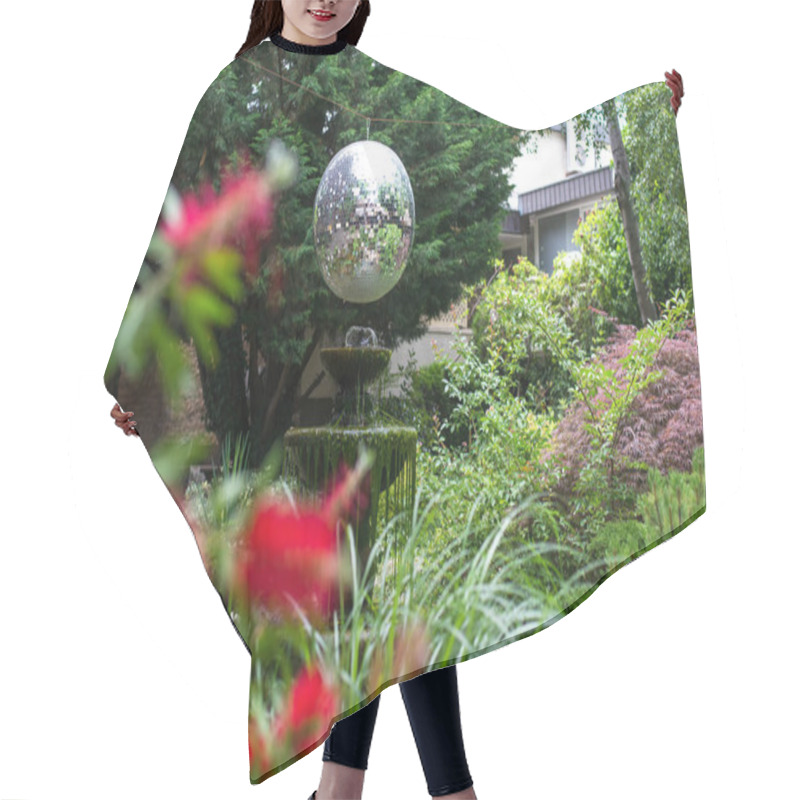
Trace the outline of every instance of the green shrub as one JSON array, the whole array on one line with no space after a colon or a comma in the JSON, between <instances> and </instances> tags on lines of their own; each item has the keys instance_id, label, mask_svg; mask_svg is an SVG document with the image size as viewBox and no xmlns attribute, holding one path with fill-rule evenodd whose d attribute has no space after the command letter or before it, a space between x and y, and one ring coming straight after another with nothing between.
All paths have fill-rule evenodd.
<instances>
[{"instance_id":1,"label":"green shrub","mask_svg":"<svg viewBox=\"0 0 800 800\"><path fill-rule=\"evenodd\" d=\"M653 468L648 470L648 490L638 496L636 504L637 517L609 522L600 528L589 549L592 554L604 557L610 568L674 535L705 506L705 482L704 447L699 447L693 452L691 472L672 470L664 474Z\"/></svg>"},{"instance_id":2,"label":"green shrub","mask_svg":"<svg viewBox=\"0 0 800 800\"><path fill-rule=\"evenodd\" d=\"M519 259L512 270L504 270L500 261L496 262L497 271L491 280L470 288L467 293L470 298L480 296L471 324L476 355L481 362L491 364L497 377L508 384L508 390L516 397L526 397L534 411L558 410L569 398L574 381L569 371L555 353L547 331L558 331L558 340L567 341L584 359L611 331L611 323L590 308L591 290L585 276L562 256L552 277L548 276L524 258Z\"/></svg>"},{"instance_id":3,"label":"green shrub","mask_svg":"<svg viewBox=\"0 0 800 800\"><path fill-rule=\"evenodd\" d=\"M704 447L696 448L692 456L692 472L669 471L665 476L653 468L648 471L649 492L640 496L637 506L652 541L665 537L678 529L700 509L706 507Z\"/></svg>"},{"instance_id":4,"label":"green shrub","mask_svg":"<svg viewBox=\"0 0 800 800\"><path fill-rule=\"evenodd\" d=\"M419 442L424 449L430 450L438 440L443 439L448 447L455 447L468 436L466 427L451 426L448 430L441 430L442 421L449 419L455 406L455 401L445 392L445 383L448 379L450 364L447 358L438 358L430 364L417 368L415 356L413 352L407 364L400 369L402 391L400 395L385 395L379 400L382 417L416 428Z\"/></svg>"},{"instance_id":5,"label":"green shrub","mask_svg":"<svg viewBox=\"0 0 800 800\"><path fill-rule=\"evenodd\" d=\"M641 325L641 318L636 298L631 268L618 203L613 199L609 202L596 205L579 224L574 236L574 242L580 249L580 254L572 268L585 275L591 289L591 305L605 312L623 324Z\"/></svg>"}]
</instances>

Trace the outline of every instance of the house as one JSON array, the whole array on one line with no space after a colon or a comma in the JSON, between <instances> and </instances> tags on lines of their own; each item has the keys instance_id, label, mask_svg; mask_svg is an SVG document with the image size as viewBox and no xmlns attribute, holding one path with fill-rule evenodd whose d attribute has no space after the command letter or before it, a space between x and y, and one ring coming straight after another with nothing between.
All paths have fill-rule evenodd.
<instances>
[{"instance_id":1,"label":"house","mask_svg":"<svg viewBox=\"0 0 800 800\"><path fill-rule=\"evenodd\" d=\"M535 141L536 151L519 156L512 169L511 180L515 190L507 202L508 212L501 226L500 241L504 263L509 266L516 262L517 256L524 256L544 272L551 273L556 255L563 251L577 251L572 238L581 218L593 207L613 199L614 187L610 148L605 131L597 131L598 137L606 140L606 146L598 153L591 154L577 141L574 122L570 121L546 129ZM472 335L467 322L468 311L466 300L461 299L448 313L430 321L426 334L413 342L401 344L392 355L389 373L397 373L400 366L406 364L413 350L418 368L432 362L438 352L453 354L454 331L457 327L466 338ZM391 394L400 393L397 386L386 389Z\"/></svg>"},{"instance_id":2,"label":"house","mask_svg":"<svg viewBox=\"0 0 800 800\"><path fill-rule=\"evenodd\" d=\"M610 149L608 145L599 153L591 156L576 138L574 124L571 120L549 128L544 136L538 138L536 153L523 155L514 165L512 182L516 188L508 203L509 212L503 224L500 236L504 262L508 265L514 263L518 255L524 256L548 275L552 270L555 257L559 252L578 250L571 240L580 219L598 202L602 203L614 194Z\"/></svg>"}]
</instances>

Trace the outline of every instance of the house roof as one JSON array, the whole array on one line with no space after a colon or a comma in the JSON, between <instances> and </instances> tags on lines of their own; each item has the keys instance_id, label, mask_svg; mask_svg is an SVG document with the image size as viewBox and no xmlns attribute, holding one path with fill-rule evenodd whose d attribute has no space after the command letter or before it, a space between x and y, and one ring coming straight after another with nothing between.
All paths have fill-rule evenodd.
<instances>
[{"instance_id":1,"label":"house roof","mask_svg":"<svg viewBox=\"0 0 800 800\"><path fill-rule=\"evenodd\" d=\"M575 175L565 179L518 195L518 206L520 214L535 214L555 207L597 195L604 195L614 190L613 174L611 167L607 166L592 171Z\"/></svg>"},{"instance_id":2,"label":"house roof","mask_svg":"<svg viewBox=\"0 0 800 800\"><path fill-rule=\"evenodd\" d=\"M521 234L521 223L519 211L515 209L508 210L508 212L502 223L501 230L502 233L508 233Z\"/></svg>"}]
</instances>

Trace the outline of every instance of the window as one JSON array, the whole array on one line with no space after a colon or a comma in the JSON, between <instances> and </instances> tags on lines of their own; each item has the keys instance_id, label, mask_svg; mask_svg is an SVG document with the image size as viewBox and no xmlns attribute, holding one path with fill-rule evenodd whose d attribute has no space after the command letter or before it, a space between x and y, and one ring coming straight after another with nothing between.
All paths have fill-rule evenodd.
<instances>
[{"instance_id":1,"label":"window","mask_svg":"<svg viewBox=\"0 0 800 800\"><path fill-rule=\"evenodd\" d=\"M552 215L538 219L539 249L539 260L538 267L548 274L552 273L553 263L556 255L562 251L575 251L579 249L572 241L573 235L578 226L579 208L568 210L559 214Z\"/></svg>"}]
</instances>

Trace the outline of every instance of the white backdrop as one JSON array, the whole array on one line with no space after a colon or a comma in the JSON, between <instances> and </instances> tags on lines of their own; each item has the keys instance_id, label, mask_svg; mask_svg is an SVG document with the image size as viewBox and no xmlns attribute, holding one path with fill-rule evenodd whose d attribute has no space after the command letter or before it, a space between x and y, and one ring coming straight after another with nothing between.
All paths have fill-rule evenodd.
<instances>
[{"instance_id":1,"label":"white backdrop","mask_svg":"<svg viewBox=\"0 0 800 800\"><path fill-rule=\"evenodd\" d=\"M797 402L792 380L798 259L792 237L796 168L789 24L772 1L749 7L746 14L678 0L667 5L621 2L524 3L516 0L442 2L376 0L359 49L511 125L537 129L566 120L591 106L678 69L687 92L677 121L687 190L705 420L708 512L688 529L611 577L585 603L545 632L458 666L464 735L478 798L782 798L797 797L797 602L793 584L797 574ZM190 120L203 91L235 54L248 29L250 2L80 2L7 4L2 9L4 233L2 340L3 509L0 548L0 799L267 798L305 800L318 783L322 747L259 787L249 785L247 749L249 659L204 571L190 530L155 472L143 445L114 427L102 374ZM426 798L425 783L398 689L384 690L363 798Z\"/></svg>"}]
</instances>

